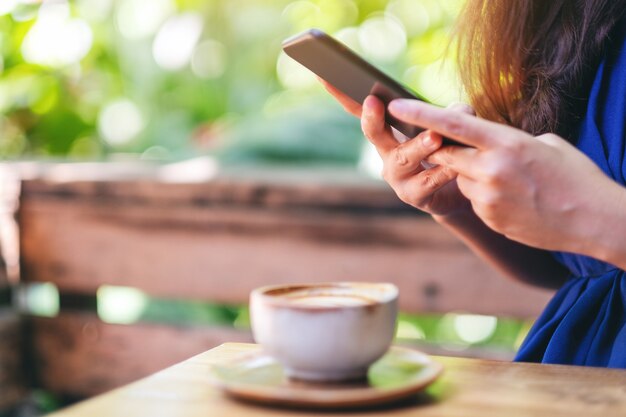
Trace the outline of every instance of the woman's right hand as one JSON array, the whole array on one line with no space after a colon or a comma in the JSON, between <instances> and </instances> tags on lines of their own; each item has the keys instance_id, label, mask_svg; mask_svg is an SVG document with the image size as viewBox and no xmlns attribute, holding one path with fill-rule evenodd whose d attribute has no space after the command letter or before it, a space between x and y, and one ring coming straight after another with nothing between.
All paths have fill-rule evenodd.
<instances>
[{"instance_id":1,"label":"woman's right hand","mask_svg":"<svg viewBox=\"0 0 626 417\"><path fill-rule=\"evenodd\" d=\"M436 166L426 169L421 164L427 157L442 146L442 137L435 132L428 130L421 133L414 139L401 143L395 138L390 126L385 122L385 111L384 104L374 96L368 96L362 106L324 81L320 80L324 86L348 112L361 119L362 130L367 138L376 148L383 161L383 178L392 188L402 201L430 214L443 217L471 209L469 201L461 194L456 183L457 173L444 166ZM456 107L461 111L472 113L468 106L460 105Z\"/></svg>"}]
</instances>

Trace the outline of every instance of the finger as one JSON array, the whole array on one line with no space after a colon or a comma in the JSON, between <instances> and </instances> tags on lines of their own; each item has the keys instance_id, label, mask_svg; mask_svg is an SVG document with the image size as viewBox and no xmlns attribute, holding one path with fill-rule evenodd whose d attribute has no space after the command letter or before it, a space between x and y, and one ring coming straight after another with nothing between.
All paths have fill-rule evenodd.
<instances>
[{"instance_id":1,"label":"finger","mask_svg":"<svg viewBox=\"0 0 626 417\"><path fill-rule=\"evenodd\" d=\"M497 190L489 187L482 183L461 175L457 176L457 183L459 190L470 202L474 211L488 227L493 229L494 213L501 212L501 210L494 210L494 205L497 205L501 198Z\"/></svg>"},{"instance_id":2,"label":"finger","mask_svg":"<svg viewBox=\"0 0 626 417\"><path fill-rule=\"evenodd\" d=\"M398 141L395 139L390 127L385 121L385 112L384 103L374 96L370 95L364 100L361 122L362 129L365 135L376 148L382 158L386 158L387 154L399 145Z\"/></svg>"},{"instance_id":3,"label":"finger","mask_svg":"<svg viewBox=\"0 0 626 417\"><path fill-rule=\"evenodd\" d=\"M389 110L392 115L401 120L421 127L434 130L445 136L467 145L483 149L501 145L504 137L509 142L514 140L516 129L472 116L462 112L445 109L416 100L402 99L396 99L390 103Z\"/></svg>"},{"instance_id":4,"label":"finger","mask_svg":"<svg viewBox=\"0 0 626 417\"><path fill-rule=\"evenodd\" d=\"M461 193L472 202L472 199L476 200L477 195L480 195L479 187L479 183L471 178L461 174L459 174L457 178L457 185Z\"/></svg>"},{"instance_id":5,"label":"finger","mask_svg":"<svg viewBox=\"0 0 626 417\"><path fill-rule=\"evenodd\" d=\"M446 146L429 155L426 161L430 163L445 166L467 177L474 179L479 179L485 175L480 164L480 151L475 148L456 146Z\"/></svg>"},{"instance_id":6,"label":"finger","mask_svg":"<svg viewBox=\"0 0 626 417\"><path fill-rule=\"evenodd\" d=\"M418 206L427 198L453 180L457 177L457 173L446 167L439 166L423 171L418 174L411 177L407 180L402 182L395 187L397 193L403 201L414 206Z\"/></svg>"},{"instance_id":7,"label":"finger","mask_svg":"<svg viewBox=\"0 0 626 417\"><path fill-rule=\"evenodd\" d=\"M402 178L408 175L412 175L423 170L421 162L432 153L441 147L442 141L441 136L431 131L423 131L414 139L397 146L389 153L385 162L386 168L386 173L392 178Z\"/></svg>"},{"instance_id":8,"label":"finger","mask_svg":"<svg viewBox=\"0 0 626 417\"><path fill-rule=\"evenodd\" d=\"M495 200L495 196L492 190L486 187L481 183L463 175L459 174L457 178L457 185L461 194L469 200L474 211L483 221L488 220L484 216L484 208L492 205Z\"/></svg>"},{"instance_id":9,"label":"finger","mask_svg":"<svg viewBox=\"0 0 626 417\"><path fill-rule=\"evenodd\" d=\"M318 77L318 78L324 87L344 108L347 112L359 118L361 117L362 111L362 105L343 93L333 86L324 80Z\"/></svg>"},{"instance_id":10,"label":"finger","mask_svg":"<svg viewBox=\"0 0 626 417\"><path fill-rule=\"evenodd\" d=\"M450 103L446 108L451 110L460 112L468 114L474 116L476 116L475 110L469 105L464 103L458 102L454 103ZM446 144L450 145L450 142ZM448 142L447 139L446 142Z\"/></svg>"},{"instance_id":11,"label":"finger","mask_svg":"<svg viewBox=\"0 0 626 417\"><path fill-rule=\"evenodd\" d=\"M448 109L465 113L476 117L476 113L474 109L469 105L464 103L456 102L457 103L452 103L446 107L448 108Z\"/></svg>"}]
</instances>

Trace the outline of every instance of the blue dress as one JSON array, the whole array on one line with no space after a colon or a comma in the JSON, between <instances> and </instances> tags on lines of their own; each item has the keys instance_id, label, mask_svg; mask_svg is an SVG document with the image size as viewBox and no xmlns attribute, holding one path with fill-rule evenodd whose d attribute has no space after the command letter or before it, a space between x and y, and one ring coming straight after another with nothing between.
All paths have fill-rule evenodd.
<instances>
[{"instance_id":1,"label":"blue dress","mask_svg":"<svg viewBox=\"0 0 626 417\"><path fill-rule=\"evenodd\" d=\"M610 264L580 255L568 253L554 253L555 257L571 271L571 277L556 294L534 325L517 354L516 361L582 365L617 368L626 368L626 279L624 271ZM590 94L586 113L579 126L577 147L588 156L609 176L621 185L626 185L626 41L625 30L618 28L608 52L598 68Z\"/></svg>"}]
</instances>

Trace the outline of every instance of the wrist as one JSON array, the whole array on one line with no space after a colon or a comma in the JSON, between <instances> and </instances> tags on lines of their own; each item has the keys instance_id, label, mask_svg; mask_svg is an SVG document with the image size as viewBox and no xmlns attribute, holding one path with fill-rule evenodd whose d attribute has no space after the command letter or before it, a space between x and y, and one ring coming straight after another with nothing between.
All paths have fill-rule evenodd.
<instances>
[{"instance_id":1,"label":"wrist","mask_svg":"<svg viewBox=\"0 0 626 417\"><path fill-rule=\"evenodd\" d=\"M457 209L444 214L433 214L432 218L438 223L445 226L452 226L462 224L467 222L471 220L475 220L477 217L468 201L468 204L464 204Z\"/></svg>"},{"instance_id":2,"label":"wrist","mask_svg":"<svg viewBox=\"0 0 626 417\"><path fill-rule=\"evenodd\" d=\"M624 239L626 235L626 189L611 180L607 180L607 186L598 188L595 198L588 198L585 208L581 210L576 220L577 227L573 229L578 231L572 241L576 243L568 251L585 255L613 264L624 269L626 262L626 245L624 245Z\"/></svg>"}]
</instances>

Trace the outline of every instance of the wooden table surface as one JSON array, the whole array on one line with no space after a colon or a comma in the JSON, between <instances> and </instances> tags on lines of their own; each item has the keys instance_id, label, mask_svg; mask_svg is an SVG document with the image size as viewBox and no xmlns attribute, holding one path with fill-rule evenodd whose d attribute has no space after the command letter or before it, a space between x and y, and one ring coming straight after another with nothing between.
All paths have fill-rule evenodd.
<instances>
[{"instance_id":1,"label":"wooden table surface","mask_svg":"<svg viewBox=\"0 0 626 417\"><path fill-rule=\"evenodd\" d=\"M122 416L143 417L176 416L184 417L235 416L282 417L323 414L328 416L339 415L438 416L486 417L495 416L509 417L526 416L554 417L559 416L583 416L626 417L626 371L579 367L514 363L449 357L434 357L446 367L443 376L423 394L412 401L391 407L347 412L327 412L270 408L236 401L225 396L208 383L206 375L210 366L256 348L256 345L228 343L208 351L137 382L78 404L51 415L57 417L111 417Z\"/></svg>"}]
</instances>

